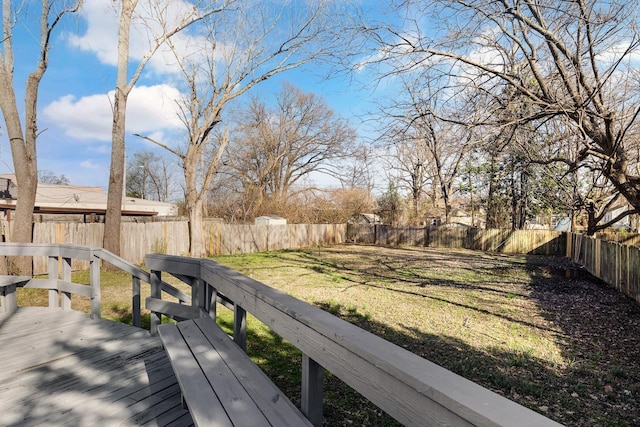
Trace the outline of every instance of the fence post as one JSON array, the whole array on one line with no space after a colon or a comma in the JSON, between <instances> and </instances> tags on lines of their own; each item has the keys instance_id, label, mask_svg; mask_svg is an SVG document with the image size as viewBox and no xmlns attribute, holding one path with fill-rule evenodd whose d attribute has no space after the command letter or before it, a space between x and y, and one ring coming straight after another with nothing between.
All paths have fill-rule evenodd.
<instances>
[{"instance_id":1,"label":"fence post","mask_svg":"<svg viewBox=\"0 0 640 427\"><path fill-rule=\"evenodd\" d=\"M302 360L301 409L303 413L315 427L321 427L323 424L323 391L324 369L322 366L305 354L302 354Z\"/></svg>"},{"instance_id":2,"label":"fence post","mask_svg":"<svg viewBox=\"0 0 640 427\"><path fill-rule=\"evenodd\" d=\"M629 245L624 245L624 249L626 253L626 276L625 280L626 286L626 290L625 294L629 296L631 295L630 291L631 287L631 282L630 284L631 278L631 260L632 252Z\"/></svg>"},{"instance_id":3,"label":"fence post","mask_svg":"<svg viewBox=\"0 0 640 427\"><path fill-rule=\"evenodd\" d=\"M594 265L595 276L600 279L601 279L601 240L599 239L594 239L595 247L595 267Z\"/></svg>"}]
</instances>

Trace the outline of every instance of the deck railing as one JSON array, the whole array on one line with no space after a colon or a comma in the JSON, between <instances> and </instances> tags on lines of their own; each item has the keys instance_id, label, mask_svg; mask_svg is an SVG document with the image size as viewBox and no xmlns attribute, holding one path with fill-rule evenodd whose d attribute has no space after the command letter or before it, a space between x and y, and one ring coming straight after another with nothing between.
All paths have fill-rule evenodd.
<instances>
[{"instance_id":1,"label":"deck railing","mask_svg":"<svg viewBox=\"0 0 640 427\"><path fill-rule=\"evenodd\" d=\"M99 318L101 314L100 285L100 269L98 253L102 250L93 248L67 245L4 243L0 245L0 256L12 257L23 256L35 256L48 258L48 278L30 278L27 282L20 282L20 287L42 289L48 289L48 307L53 308L61 308L65 310L71 310L71 295L76 294L90 299L91 316ZM71 282L71 267L72 259L77 259L89 262L90 278L90 284L86 285ZM8 311L7 302L10 296L3 294L2 311ZM4 276L6 280L10 276Z\"/></svg>"},{"instance_id":2,"label":"deck railing","mask_svg":"<svg viewBox=\"0 0 640 427\"><path fill-rule=\"evenodd\" d=\"M133 324L139 325L142 305L140 288L142 283L149 283L150 295L143 304L151 313L150 329L154 334L164 315L178 320L206 316L216 317L218 303L234 310L233 338L242 349L246 347L246 314L250 313L302 352L302 412L316 425L322 425L323 378L325 368L398 421L409 426L471 425L482 426L558 426L555 422L412 353L316 307L299 300L210 260L153 254L146 257L147 272L102 249L63 245L0 244L0 256L49 256L49 279L31 279L25 287L43 287L49 290L49 306L59 307L57 295L62 293L62 309L70 309L70 295L75 293L91 298L92 316L100 316L100 259L132 275ZM71 258L90 260L90 285L71 283ZM187 294L162 280L162 274L170 274L190 286L191 293ZM178 303L163 299L163 292L176 298Z\"/></svg>"},{"instance_id":3,"label":"deck railing","mask_svg":"<svg viewBox=\"0 0 640 427\"><path fill-rule=\"evenodd\" d=\"M15 243L0 243L0 256L7 257L27 256L32 257L48 257L48 278L31 278L27 281L20 283L20 287L48 290L48 307L53 308L61 308L65 310L71 310L71 295L75 294L90 299L90 317L97 318L101 317L100 266L101 260L131 275L132 279L132 322L134 326L141 327L141 282L151 284L151 277L150 273L101 248L70 245ZM90 274L89 284L72 283L72 264L73 260L88 261ZM162 291L178 299L182 304L190 300L190 296L164 281L156 284Z\"/></svg>"},{"instance_id":4,"label":"deck railing","mask_svg":"<svg viewBox=\"0 0 640 427\"><path fill-rule=\"evenodd\" d=\"M146 305L152 312L151 327L154 331L164 314L175 318L216 316L216 303L221 303L234 311L234 340L244 349L246 344L246 312L250 313L302 352L302 412L316 425L321 425L324 369L329 371L404 425L419 426L463 425L500 426L512 425L525 426L558 426L555 422L412 353L322 310L210 260L152 254L146 256L146 265L151 271L151 295L146 301ZM191 306L161 300L161 278L163 273L171 274L192 287Z\"/></svg>"}]
</instances>

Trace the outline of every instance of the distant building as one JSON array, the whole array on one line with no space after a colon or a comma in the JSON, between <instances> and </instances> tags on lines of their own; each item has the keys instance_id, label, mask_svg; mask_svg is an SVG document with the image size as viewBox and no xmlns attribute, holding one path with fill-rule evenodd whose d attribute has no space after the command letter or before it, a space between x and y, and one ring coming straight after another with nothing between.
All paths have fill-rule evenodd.
<instances>
[{"instance_id":1,"label":"distant building","mask_svg":"<svg viewBox=\"0 0 640 427\"><path fill-rule=\"evenodd\" d=\"M553 228L556 231L571 231L571 218L568 216L563 216L557 219L557 221Z\"/></svg>"},{"instance_id":2,"label":"distant building","mask_svg":"<svg viewBox=\"0 0 640 427\"><path fill-rule=\"evenodd\" d=\"M105 215L108 195L101 187L45 184L39 183L37 190L34 214L60 215L79 214L93 217ZM179 212L175 204L128 197L123 198L122 216L154 217L159 216L176 216ZM19 197L19 191L14 175L0 175L0 209L6 219L10 219Z\"/></svg>"},{"instance_id":3,"label":"distant building","mask_svg":"<svg viewBox=\"0 0 640 427\"><path fill-rule=\"evenodd\" d=\"M286 225L288 221L284 218L279 216L273 215L266 215L255 218L255 225Z\"/></svg>"},{"instance_id":4,"label":"distant building","mask_svg":"<svg viewBox=\"0 0 640 427\"><path fill-rule=\"evenodd\" d=\"M612 221L620 215L628 211L633 210L631 206L627 204L621 204L623 205L618 205L611 208L603 215L602 223L606 223ZM632 215L628 215L611 225L612 229L622 230L626 230L628 231L632 229Z\"/></svg>"},{"instance_id":5,"label":"distant building","mask_svg":"<svg viewBox=\"0 0 640 427\"><path fill-rule=\"evenodd\" d=\"M485 220L486 214L485 210L481 208L477 211L471 212L471 211L459 208L453 208L449 216L449 224L455 224L454 227L465 227L485 228Z\"/></svg>"},{"instance_id":6,"label":"distant building","mask_svg":"<svg viewBox=\"0 0 640 427\"><path fill-rule=\"evenodd\" d=\"M381 218L379 215L371 213L363 213L354 215L349 219L349 223L354 224L381 224Z\"/></svg>"}]
</instances>

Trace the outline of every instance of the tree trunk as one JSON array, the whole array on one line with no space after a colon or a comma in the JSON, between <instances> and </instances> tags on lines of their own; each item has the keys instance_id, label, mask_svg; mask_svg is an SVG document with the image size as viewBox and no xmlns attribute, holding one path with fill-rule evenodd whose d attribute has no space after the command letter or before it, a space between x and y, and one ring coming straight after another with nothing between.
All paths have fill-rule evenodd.
<instances>
[{"instance_id":1,"label":"tree trunk","mask_svg":"<svg viewBox=\"0 0 640 427\"><path fill-rule=\"evenodd\" d=\"M206 257L206 250L205 252L203 233L204 235L203 214L203 209L202 200L198 199L193 205L188 206L189 227L190 239L190 257L202 258Z\"/></svg>"},{"instance_id":2,"label":"tree trunk","mask_svg":"<svg viewBox=\"0 0 640 427\"><path fill-rule=\"evenodd\" d=\"M117 255L120 255L120 242L122 209L124 178L125 128L124 126L126 113L126 95L116 88L114 104L114 118L112 132L112 139L111 162L105 222L105 229L103 241L103 247L107 250Z\"/></svg>"},{"instance_id":3,"label":"tree trunk","mask_svg":"<svg viewBox=\"0 0 640 427\"><path fill-rule=\"evenodd\" d=\"M596 215L596 208L594 202L588 202L585 209L587 214L587 225L586 236L593 236L596 231L597 222Z\"/></svg>"},{"instance_id":4,"label":"tree trunk","mask_svg":"<svg viewBox=\"0 0 640 427\"><path fill-rule=\"evenodd\" d=\"M7 115L7 110L3 109L7 131L9 137L16 178L19 191L11 236L11 241L16 242L28 243L32 242L32 226L37 186L37 160L35 154L35 149L28 149L23 138L21 125L17 110L11 111ZM25 275L31 275L31 259L26 256L12 259L14 265L9 267L9 272Z\"/></svg>"},{"instance_id":5,"label":"tree trunk","mask_svg":"<svg viewBox=\"0 0 640 427\"><path fill-rule=\"evenodd\" d=\"M198 175L198 158L197 151L194 146L190 146L185 157L183 166L184 172L186 193L185 197L186 207L189 219L190 247L190 256L200 258L206 256L204 245L203 232L203 205L202 201L203 195L207 192L199 192L197 187Z\"/></svg>"},{"instance_id":6,"label":"tree trunk","mask_svg":"<svg viewBox=\"0 0 640 427\"><path fill-rule=\"evenodd\" d=\"M127 98L132 86L127 84L128 74L130 26L133 12L138 0L124 0L122 4L118 35L118 57L116 83L113 108L112 141L110 172L105 223L105 230L103 240L103 247L116 255L120 255L120 242L122 205L124 188L125 160L125 127Z\"/></svg>"},{"instance_id":7,"label":"tree trunk","mask_svg":"<svg viewBox=\"0 0 640 427\"><path fill-rule=\"evenodd\" d=\"M25 95L25 124L24 135L18 110L16 96L13 84L13 72L14 66L13 57L11 11L11 2L3 0L2 9L3 50L0 54L0 107L4 117L6 129L9 139L14 169L19 190L19 195L16 205L16 210L11 239L15 242L32 243L32 230L33 214L37 189L37 156L36 149L37 127L37 108L38 88L47 66L47 52L49 35L47 25L49 10L48 3L42 2L42 8L40 34L42 44L39 58L35 70L29 74L26 84ZM31 257L19 257L14 259L15 265L10 267L10 271L25 275L31 275L32 269Z\"/></svg>"},{"instance_id":8,"label":"tree trunk","mask_svg":"<svg viewBox=\"0 0 640 427\"><path fill-rule=\"evenodd\" d=\"M490 159L489 180L489 185L487 201L486 228L490 229L499 227L497 218L498 216L497 212L497 208L495 199L496 195L496 174L497 176L496 167L496 158L492 155Z\"/></svg>"}]
</instances>

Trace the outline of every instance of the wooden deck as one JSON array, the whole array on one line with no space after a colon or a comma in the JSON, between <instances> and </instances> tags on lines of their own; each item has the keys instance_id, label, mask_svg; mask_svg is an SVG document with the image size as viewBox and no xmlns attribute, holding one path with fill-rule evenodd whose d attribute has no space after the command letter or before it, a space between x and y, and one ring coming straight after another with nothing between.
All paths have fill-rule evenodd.
<instances>
[{"instance_id":1,"label":"wooden deck","mask_svg":"<svg viewBox=\"0 0 640 427\"><path fill-rule=\"evenodd\" d=\"M86 314L45 308L20 308L13 314L0 314L0 426L62 425L67 426L189 426L193 424L189 412L182 408L179 388L168 360L158 337L152 337L147 331L107 320L91 320Z\"/></svg>"}]
</instances>

